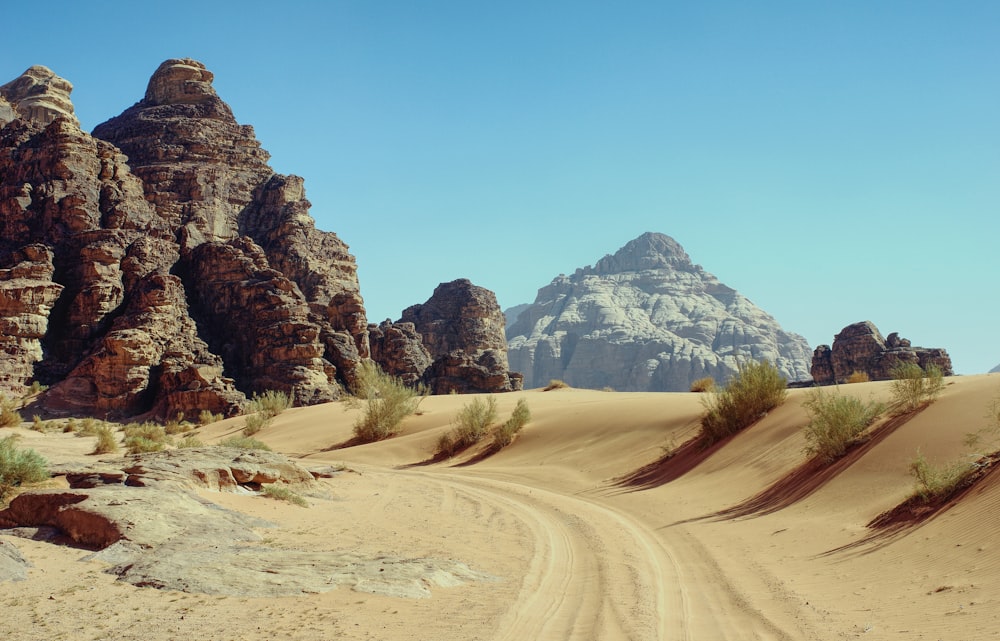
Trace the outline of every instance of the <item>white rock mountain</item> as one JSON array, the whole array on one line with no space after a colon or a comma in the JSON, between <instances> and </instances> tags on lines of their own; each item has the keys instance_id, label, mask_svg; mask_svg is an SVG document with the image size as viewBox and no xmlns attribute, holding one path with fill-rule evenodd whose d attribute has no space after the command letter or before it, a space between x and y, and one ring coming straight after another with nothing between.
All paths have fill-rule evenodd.
<instances>
[{"instance_id":1,"label":"white rock mountain","mask_svg":"<svg viewBox=\"0 0 1000 641\"><path fill-rule=\"evenodd\" d=\"M539 291L532 306L513 308L508 316L508 355L511 370L523 372L525 389L544 385L552 379L561 379L573 387L627 391L687 391L695 379L710 375L722 384L745 362L769 360L791 381L809 380L812 351L804 337L783 330L774 318L693 262L677 242L664 234L646 233L594 264L578 270L571 276L560 275Z\"/></svg>"}]
</instances>

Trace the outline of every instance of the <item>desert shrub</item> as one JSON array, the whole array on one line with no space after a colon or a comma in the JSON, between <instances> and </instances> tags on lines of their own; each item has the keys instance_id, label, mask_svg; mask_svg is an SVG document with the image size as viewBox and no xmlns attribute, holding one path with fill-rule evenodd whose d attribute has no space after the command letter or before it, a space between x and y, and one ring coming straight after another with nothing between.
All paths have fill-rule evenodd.
<instances>
[{"instance_id":1,"label":"desert shrub","mask_svg":"<svg viewBox=\"0 0 1000 641\"><path fill-rule=\"evenodd\" d=\"M245 436L232 436L218 443L219 446L250 450L256 450L271 451L271 448L260 440Z\"/></svg>"},{"instance_id":2,"label":"desert shrub","mask_svg":"<svg viewBox=\"0 0 1000 641\"><path fill-rule=\"evenodd\" d=\"M124 426L124 445L129 454L133 454L162 451L171 442L164 428L165 427L149 422L139 424L135 423Z\"/></svg>"},{"instance_id":3,"label":"desert shrub","mask_svg":"<svg viewBox=\"0 0 1000 641\"><path fill-rule=\"evenodd\" d=\"M73 418L69 418L63 426L63 433L73 433L77 432L79 426Z\"/></svg>"},{"instance_id":4,"label":"desert shrub","mask_svg":"<svg viewBox=\"0 0 1000 641\"><path fill-rule=\"evenodd\" d=\"M27 389L25 394L25 398L33 396L38 394L48 389L48 386L44 385L37 381L33 381Z\"/></svg>"},{"instance_id":5,"label":"desert shrub","mask_svg":"<svg viewBox=\"0 0 1000 641\"><path fill-rule=\"evenodd\" d=\"M975 470L975 467L967 462L961 461L944 465L933 465L918 451L916 459L911 463L910 470L917 483L913 494L923 501L928 502L943 498L947 496L963 485Z\"/></svg>"},{"instance_id":6,"label":"desert shrub","mask_svg":"<svg viewBox=\"0 0 1000 641\"><path fill-rule=\"evenodd\" d=\"M713 391L716 385L713 377L707 376L695 380L691 383L690 390L692 392L700 393Z\"/></svg>"},{"instance_id":7,"label":"desert shrub","mask_svg":"<svg viewBox=\"0 0 1000 641\"><path fill-rule=\"evenodd\" d=\"M514 437L530 420L531 415L526 400L521 397L517 403L509 418L502 424L496 427L493 431L493 438L492 445L497 449L505 447L511 443Z\"/></svg>"},{"instance_id":8,"label":"desert shrub","mask_svg":"<svg viewBox=\"0 0 1000 641\"><path fill-rule=\"evenodd\" d=\"M17 436L9 436L0 440L0 499L4 499L14 488L24 484L41 482L49 478L47 464L44 458L31 449L21 449L16 446Z\"/></svg>"},{"instance_id":9,"label":"desert shrub","mask_svg":"<svg viewBox=\"0 0 1000 641\"><path fill-rule=\"evenodd\" d=\"M202 410L198 416L198 425L206 425L222 420L223 416L220 414L215 414L208 410Z\"/></svg>"},{"instance_id":10,"label":"desert shrub","mask_svg":"<svg viewBox=\"0 0 1000 641\"><path fill-rule=\"evenodd\" d=\"M175 447L179 449L204 447L206 445L194 435L188 435L176 442Z\"/></svg>"},{"instance_id":11,"label":"desert shrub","mask_svg":"<svg viewBox=\"0 0 1000 641\"><path fill-rule=\"evenodd\" d=\"M941 370L935 364L929 364L925 370L915 363L900 363L891 370L892 381L891 390L894 410L898 413L904 413L915 410L920 407L933 401L943 389L943 378Z\"/></svg>"},{"instance_id":12,"label":"desert shrub","mask_svg":"<svg viewBox=\"0 0 1000 641\"><path fill-rule=\"evenodd\" d=\"M116 435L107 425L102 425L96 428L95 433L97 440L92 454L106 454L118 452L119 448Z\"/></svg>"},{"instance_id":13,"label":"desert shrub","mask_svg":"<svg viewBox=\"0 0 1000 641\"><path fill-rule=\"evenodd\" d=\"M257 413L246 416L244 426L242 432L245 436L252 436L259 432L270 424L271 420L270 418L261 413Z\"/></svg>"},{"instance_id":14,"label":"desert shrub","mask_svg":"<svg viewBox=\"0 0 1000 641\"><path fill-rule=\"evenodd\" d=\"M277 390L268 390L261 394L254 393L249 405L248 413L256 413L261 415L268 419L272 418L280 414L291 406L291 401L288 395L284 392Z\"/></svg>"},{"instance_id":15,"label":"desert shrub","mask_svg":"<svg viewBox=\"0 0 1000 641\"><path fill-rule=\"evenodd\" d=\"M185 433L190 431L195 428L192 423L185 421L185 416L183 412L178 412L174 418L167 421L164 428L166 435L173 435Z\"/></svg>"},{"instance_id":16,"label":"desert shrub","mask_svg":"<svg viewBox=\"0 0 1000 641\"><path fill-rule=\"evenodd\" d=\"M83 437L87 437L96 435L98 427L101 425L101 422L91 417L86 417L80 421L80 423L75 426L75 432L77 436Z\"/></svg>"},{"instance_id":17,"label":"desert shrub","mask_svg":"<svg viewBox=\"0 0 1000 641\"><path fill-rule=\"evenodd\" d=\"M455 428L440 438L438 442L438 453L447 456L451 456L460 451L477 443L484 438L490 427L497 419L496 399L491 396L475 398L460 409L454 421Z\"/></svg>"},{"instance_id":18,"label":"desert shrub","mask_svg":"<svg viewBox=\"0 0 1000 641\"><path fill-rule=\"evenodd\" d=\"M848 377L845 382L848 384L852 384L868 382L871 380L868 374L864 371L854 370Z\"/></svg>"},{"instance_id":19,"label":"desert shrub","mask_svg":"<svg viewBox=\"0 0 1000 641\"><path fill-rule=\"evenodd\" d=\"M428 391L423 387L416 389L408 387L397 378L385 373L373 362L364 362L358 369L355 391L357 403L361 403L360 399L364 400L362 416L355 422L353 429L355 437L363 442L372 442L385 439L397 433L403 420L409 415L414 413Z\"/></svg>"},{"instance_id":20,"label":"desert shrub","mask_svg":"<svg viewBox=\"0 0 1000 641\"><path fill-rule=\"evenodd\" d=\"M746 428L783 402L787 393L787 381L772 363L765 361L741 366L738 372L723 389L711 392L701 399L706 411L701 420L702 429L701 433L704 444L711 444Z\"/></svg>"},{"instance_id":21,"label":"desert shrub","mask_svg":"<svg viewBox=\"0 0 1000 641\"><path fill-rule=\"evenodd\" d=\"M565 382L559 379L551 379L548 384L548 385L543 388L543 391L549 391L557 389L569 388L570 386Z\"/></svg>"},{"instance_id":22,"label":"desert shrub","mask_svg":"<svg viewBox=\"0 0 1000 641\"><path fill-rule=\"evenodd\" d=\"M23 419L17 409L17 402L3 394L0 394L0 427L12 427L20 425Z\"/></svg>"},{"instance_id":23,"label":"desert shrub","mask_svg":"<svg viewBox=\"0 0 1000 641\"><path fill-rule=\"evenodd\" d=\"M47 427L46 423L41 419L39 415L33 415L31 429L35 431L42 432L46 431Z\"/></svg>"},{"instance_id":24,"label":"desert shrub","mask_svg":"<svg viewBox=\"0 0 1000 641\"><path fill-rule=\"evenodd\" d=\"M804 405L810 416L810 421L804 429L807 442L806 452L810 455L817 456L827 461L832 461L844 455L849 447L859 439L868 426L872 424L885 409L883 404L873 401L864 402L855 397L839 394L828 394L819 389L811 393Z\"/></svg>"},{"instance_id":25,"label":"desert shrub","mask_svg":"<svg viewBox=\"0 0 1000 641\"><path fill-rule=\"evenodd\" d=\"M309 504L302 496L283 485L273 484L269 484L261 486L261 491L262 495L273 499L285 501L293 503L302 507L309 507Z\"/></svg>"}]
</instances>

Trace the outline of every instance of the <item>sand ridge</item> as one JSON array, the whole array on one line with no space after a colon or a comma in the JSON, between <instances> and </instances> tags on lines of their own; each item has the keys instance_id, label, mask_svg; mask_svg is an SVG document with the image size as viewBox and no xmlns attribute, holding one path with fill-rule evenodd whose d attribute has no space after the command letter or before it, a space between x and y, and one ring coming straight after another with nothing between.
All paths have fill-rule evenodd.
<instances>
[{"instance_id":1,"label":"sand ridge","mask_svg":"<svg viewBox=\"0 0 1000 641\"><path fill-rule=\"evenodd\" d=\"M1000 526L1000 480L995 474L946 511L886 538L872 538L867 523L908 496L914 483L907 470L918 448L938 463L965 456L964 434L984 426L989 403L1000 394L1000 376L951 377L940 400L886 432L834 473L768 509L726 513L785 481L787 489L799 488L794 475L804 465L805 390L791 390L786 403L679 474L628 479L644 469L655 471L666 447L677 447L695 434L701 407L697 393L621 393L578 390L529 391L496 396L502 418L524 397L534 417L511 447L470 465L474 451L448 462L428 464L435 442L469 396L428 397L397 438L381 443L331 450L350 439L355 412L338 403L286 411L256 437L310 464L341 463L352 471L324 481L324 495L305 508L252 496L206 492L202 496L224 506L280 525L260 534L274 548L346 551L366 557L446 558L497 579L430 588L430 598L412 599L338 589L322 594L266 598L197 595L123 585L77 550L7 536L33 564L26 582L0 584L0 599L14 639L338 639L933 639L1000 638L1000 551L995 534ZM88 449L87 439L26 433L24 442L53 458L79 456ZM212 441L239 431L242 419L230 419L202 429L201 439ZM883 399L889 396L886 382L841 386L841 392Z\"/></svg>"}]
</instances>

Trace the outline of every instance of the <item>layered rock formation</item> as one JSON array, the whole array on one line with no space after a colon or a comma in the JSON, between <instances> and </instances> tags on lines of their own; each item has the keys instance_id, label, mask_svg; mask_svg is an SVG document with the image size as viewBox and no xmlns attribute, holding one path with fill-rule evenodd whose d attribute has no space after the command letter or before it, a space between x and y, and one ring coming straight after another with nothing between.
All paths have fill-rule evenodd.
<instances>
[{"instance_id":1,"label":"layered rock formation","mask_svg":"<svg viewBox=\"0 0 1000 641\"><path fill-rule=\"evenodd\" d=\"M814 351L811 369L812 376L816 384L827 384L842 383L854 372L865 373L872 380L887 380L892 378L892 370L901 363L914 363L924 368L931 364L937 366L944 375L953 375L951 360L945 349L914 347L909 340L902 338L895 332L884 338L872 321L864 321L849 325L836 335L832 346L820 345Z\"/></svg>"},{"instance_id":2,"label":"layered rock formation","mask_svg":"<svg viewBox=\"0 0 1000 641\"><path fill-rule=\"evenodd\" d=\"M150 412L166 415L205 409L234 414L249 394L274 388L289 392L300 404L334 399L369 351L366 320L352 255L336 235L315 229L300 177L275 175L250 126L240 125L212 87L212 75L201 63L185 59L165 61L153 74L144 98L88 135L79 129L69 97L72 85L41 66L0 88L0 324L4 329L0 354L0 392L19 394L32 380L52 385L46 401L73 411L120 415Z\"/></svg>"},{"instance_id":3,"label":"layered rock formation","mask_svg":"<svg viewBox=\"0 0 1000 641\"><path fill-rule=\"evenodd\" d=\"M382 331L388 336L395 326L397 343L402 346L402 339L410 326L419 335L432 363L422 372L421 378L435 394L460 393L501 392L522 389L522 379L519 373L511 371L508 363L503 314L492 291L474 285L465 278L447 283L440 284L425 303L412 306L404 310L399 323L386 325ZM425 360L418 356L413 359L422 364Z\"/></svg>"},{"instance_id":4,"label":"layered rock formation","mask_svg":"<svg viewBox=\"0 0 1000 641\"><path fill-rule=\"evenodd\" d=\"M510 367L523 373L526 387L544 386L550 379L560 379L575 387L599 389L608 387L620 391L686 391L695 379L710 376L723 383L745 362L769 360L792 382L809 378L810 349L804 337L784 331L772 317L694 263L678 243L664 234L646 233L590 267L579 269L571 276L561 275L539 291L534 304L523 310L507 329Z\"/></svg>"}]
</instances>

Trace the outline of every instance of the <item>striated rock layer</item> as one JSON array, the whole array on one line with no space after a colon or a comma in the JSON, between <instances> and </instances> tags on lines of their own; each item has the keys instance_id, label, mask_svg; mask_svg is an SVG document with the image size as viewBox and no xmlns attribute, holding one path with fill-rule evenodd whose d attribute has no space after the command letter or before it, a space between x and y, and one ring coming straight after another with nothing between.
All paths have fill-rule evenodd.
<instances>
[{"instance_id":1,"label":"striated rock layer","mask_svg":"<svg viewBox=\"0 0 1000 641\"><path fill-rule=\"evenodd\" d=\"M562 379L571 386L596 389L610 388L620 391L687 391L695 379L710 376L723 383L746 361L772 361L790 382L809 379L810 348L804 337L784 331L775 319L691 261L681 246L666 234L646 233L590 267L579 269L571 276L561 275L539 291L534 303L519 313L507 329L510 367L523 373L526 387L540 387L552 379Z\"/></svg>"},{"instance_id":2,"label":"striated rock layer","mask_svg":"<svg viewBox=\"0 0 1000 641\"><path fill-rule=\"evenodd\" d=\"M849 325L836 335L832 346L820 345L814 351L811 370L814 381L818 384L844 383L854 372L864 373L872 380L887 380L892 378L892 369L903 363L914 363L924 368L932 364L938 367L944 375L953 375L951 360L945 349L913 347L910 341L893 332L885 339L872 321L864 321Z\"/></svg>"},{"instance_id":3,"label":"striated rock layer","mask_svg":"<svg viewBox=\"0 0 1000 641\"><path fill-rule=\"evenodd\" d=\"M369 356L367 324L353 257L335 234L316 230L300 177L274 174L250 126L240 125L212 87L213 74L197 61L182 59L164 61L150 79L144 98L120 115L96 127L93 137L79 129L69 97L72 85L43 67L32 67L23 76L0 87L0 324L4 329L0 354L0 392L18 394L33 380L52 385L46 400L67 410L115 415L188 413L206 409L234 414L250 393L281 388L301 404L335 399L361 360Z\"/></svg>"}]
</instances>

